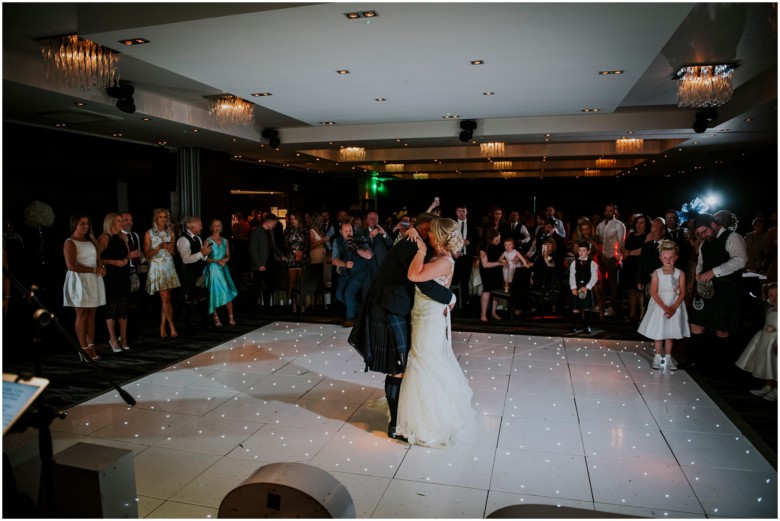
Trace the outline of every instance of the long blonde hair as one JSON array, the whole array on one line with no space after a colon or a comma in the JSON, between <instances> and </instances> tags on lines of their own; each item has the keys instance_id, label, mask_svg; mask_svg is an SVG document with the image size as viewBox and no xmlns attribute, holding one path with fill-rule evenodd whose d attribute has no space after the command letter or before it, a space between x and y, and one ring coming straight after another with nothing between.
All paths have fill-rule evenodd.
<instances>
[{"instance_id":1,"label":"long blonde hair","mask_svg":"<svg viewBox=\"0 0 780 521\"><path fill-rule=\"evenodd\" d=\"M170 210L163 208L157 208L153 210L152 226L152 230L157 231L163 231L157 229L157 225L156 221L159 214L165 212L168 216L168 222L164 230L172 234L171 215Z\"/></svg>"}]
</instances>

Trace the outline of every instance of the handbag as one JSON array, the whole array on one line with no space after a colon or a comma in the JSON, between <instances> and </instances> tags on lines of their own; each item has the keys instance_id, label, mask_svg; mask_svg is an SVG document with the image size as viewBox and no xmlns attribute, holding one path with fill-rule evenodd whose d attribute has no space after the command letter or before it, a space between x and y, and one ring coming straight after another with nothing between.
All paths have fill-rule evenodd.
<instances>
[{"instance_id":1,"label":"handbag","mask_svg":"<svg viewBox=\"0 0 780 521\"><path fill-rule=\"evenodd\" d=\"M140 278L137 273L131 273L130 276L130 292L133 293L137 292L140 288Z\"/></svg>"}]
</instances>

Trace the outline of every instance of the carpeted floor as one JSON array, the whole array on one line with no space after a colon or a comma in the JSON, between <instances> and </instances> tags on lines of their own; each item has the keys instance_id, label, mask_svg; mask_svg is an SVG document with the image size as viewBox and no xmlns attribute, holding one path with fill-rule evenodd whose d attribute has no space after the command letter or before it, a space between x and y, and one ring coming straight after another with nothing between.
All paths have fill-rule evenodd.
<instances>
[{"instance_id":1,"label":"carpeted floor","mask_svg":"<svg viewBox=\"0 0 780 521\"><path fill-rule=\"evenodd\" d=\"M113 354L108 346L102 321L98 320L98 349L102 359L97 366L79 361L77 354L51 325L41 331L39 341L30 341L30 335L21 334L13 321L4 320L3 337L3 371L7 373L29 372L50 379L50 384L40 399L55 409L64 409L92 398L112 388L114 383L120 386L171 365L240 335L263 326L272 321L299 321L299 316L279 307L272 315L257 317L243 311L251 308L242 295L236 305L237 325L205 330L198 325L186 328L180 325L178 338L159 338L158 314L151 309L144 320L137 320L136 335L131 334L131 351ZM769 461L777 468L777 404L751 395L748 391L763 386L762 382L735 367L732 361L723 361L712 372L693 373L693 377ZM502 321L481 322L470 312L456 310L453 316L453 330L523 335L560 336L583 336L571 332L569 320L556 315L514 320L505 315ZM594 321L590 338L644 340L636 331L636 325L626 324L616 318ZM316 311L305 311L302 321L316 323L342 323L343 315L339 308ZM65 311L59 321L67 333L72 331L72 317ZM684 358L684 345L675 351L675 358ZM740 354L735 349L734 360Z\"/></svg>"}]
</instances>

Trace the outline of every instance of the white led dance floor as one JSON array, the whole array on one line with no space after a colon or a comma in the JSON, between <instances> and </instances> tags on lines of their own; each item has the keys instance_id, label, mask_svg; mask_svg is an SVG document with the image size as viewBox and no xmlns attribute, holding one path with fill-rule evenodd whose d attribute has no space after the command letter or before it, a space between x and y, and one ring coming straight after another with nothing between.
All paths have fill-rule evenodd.
<instances>
[{"instance_id":1,"label":"white led dance floor","mask_svg":"<svg viewBox=\"0 0 780 521\"><path fill-rule=\"evenodd\" d=\"M474 404L481 415L451 449L429 449L388 439L382 374L363 372L362 358L345 342L350 330L335 326L277 322L124 386L138 402L129 409L114 390L70 410L67 418L52 425L55 453L79 441L131 449L134 454L139 516L153 518L215 518L222 498L260 467L272 462L302 462L324 469L342 483L351 495L359 518L482 518L502 507L520 504L559 505L634 516L667 518L702 517L777 518L777 473L687 373L651 370L652 344L646 342L454 333L454 349L475 393Z\"/></svg>"}]
</instances>

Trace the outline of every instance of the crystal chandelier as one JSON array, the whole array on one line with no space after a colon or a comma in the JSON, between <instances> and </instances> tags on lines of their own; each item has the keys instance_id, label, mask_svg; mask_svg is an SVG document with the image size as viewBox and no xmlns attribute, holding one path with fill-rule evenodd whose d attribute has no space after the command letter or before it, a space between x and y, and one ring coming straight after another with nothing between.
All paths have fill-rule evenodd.
<instances>
[{"instance_id":1,"label":"crystal chandelier","mask_svg":"<svg viewBox=\"0 0 780 521\"><path fill-rule=\"evenodd\" d=\"M500 173L501 177L507 179L512 178L516 178L517 176L518 175L516 171L501 171Z\"/></svg>"},{"instance_id":2,"label":"crystal chandelier","mask_svg":"<svg viewBox=\"0 0 780 521\"><path fill-rule=\"evenodd\" d=\"M617 153L624 154L640 153L643 148L644 140L640 138L629 138L623 137L615 141Z\"/></svg>"},{"instance_id":3,"label":"crystal chandelier","mask_svg":"<svg viewBox=\"0 0 780 521\"><path fill-rule=\"evenodd\" d=\"M511 161L494 161L492 162L493 168L494 168L498 170L510 170L513 166L513 162Z\"/></svg>"},{"instance_id":4,"label":"crystal chandelier","mask_svg":"<svg viewBox=\"0 0 780 521\"><path fill-rule=\"evenodd\" d=\"M601 171L597 169L593 169L587 168L584 171L584 175L589 177L594 176L599 176Z\"/></svg>"},{"instance_id":5,"label":"crystal chandelier","mask_svg":"<svg viewBox=\"0 0 780 521\"><path fill-rule=\"evenodd\" d=\"M599 168L611 168L615 167L617 162L616 159L599 158L595 160L595 166Z\"/></svg>"},{"instance_id":6,"label":"crystal chandelier","mask_svg":"<svg viewBox=\"0 0 780 521\"><path fill-rule=\"evenodd\" d=\"M222 95L209 98L209 113L215 120L217 125L221 127L246 126L251 126L254 120L253 104L233 95Z\"/></svg>"},{"instance_id":7,"label":"crystal chandelier","mask_svg":"<svg viewBox=\"0 0 780 521\"><path fill-rule=\"evenodd\" d=\"M500 142L489 142L485 143L480 143L480 150L481 154L485 157L500 157L504 155L505 149L505 144Z\"/></svg>"},{"instance_id":8,"label":"crystal chandelier","mask_svg":"<svg viewBox=\"0 0 780 521\"><path fill-rule=\"evenodd\" d=\"M678 89L678 108L707 108L718 107L731 100L733 92L733 74L734 66L729 64L721 65L701 65L687 66L680 69L673 78L679 80Z\"/></svg>"},{"instance_id":9,"label":"crystal chandelier","mask_svg":"<svg viewBox=\"0 0 780 521\"><path fill-rule=\"evenodd\" d=\"M413 174L413 178L416 180L424 180L428 179L428 173L423 173L419 172Z\"/></svg>"},{"instance_id":10,"label":"crystal chandelier","mask_svg":"<svg viewBox=\"0 0 780 521\"><path fill-rule=\"evenodd\" d=\"M347 147L340 149L339 154L341 161L361 161L365 159L366 155L365 148L359 147Z\"/></svg>"},{"instance_id":11,"label":"crystal chandelier","mask_svg":"<svg viewBox=\"0 0 780 521\"><path fill-rule=\"evenodd\" d=\"M105 88L118 85L119 78L118 63L118 56L110 49L101 46L89 40L80 38L76 35L70 35L49 40L44 43L41 50L44 63L45 77L47 81L54 78L62 84L72 88L78 87L85 91L93 87L98 88Z\"/></svg>"},{"instance_id":12,"label":"crystal chandelier","mask_svg":"<svg viewBox=\"0 0 780 521\"><path fill-rule=\"evenodd\" d=\"M385 167L385 171L388 172L403 172L405 168L405 165L401 163L392 163L390 164L386 164Z\"/></svg>"}]
</instances>

